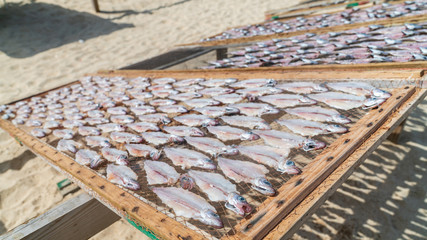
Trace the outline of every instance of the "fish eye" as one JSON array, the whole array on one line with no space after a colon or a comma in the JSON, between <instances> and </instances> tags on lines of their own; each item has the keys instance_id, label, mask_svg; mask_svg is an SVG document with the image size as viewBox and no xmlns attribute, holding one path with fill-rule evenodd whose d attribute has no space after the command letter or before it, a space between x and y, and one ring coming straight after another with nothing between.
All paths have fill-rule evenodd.
<instances>
[{"instance_id":1,"label":"fish eye","mask_svg":"<svg viewBox=\"0 0 427 240\"><path fill-rule=\"evenodd\" d=\"M272 186L270 182L268 180L264 179L262 179L262 182L267 185L270 186Z\"/></svg>"},{"instance_id":2,"label":"fish eye","mask_svg":"<svg viewBox=\"0 0 427 240\"><path fill-rule=\"evenodd\" d=\"M237 200L242 202L246 200L241 196L239 196L238 195Z\"/></svg>"},{"instance_id":3,"label":"fish eye","mask_svg":"<svg viewBox=\"0 0 427 240\"><path fill-rule=\"evenodd\" d=\"M286 161L286 165L289 166L293 166L296 164L292 161L288 161L290 160Z\"/></svg>"}]
</instances>

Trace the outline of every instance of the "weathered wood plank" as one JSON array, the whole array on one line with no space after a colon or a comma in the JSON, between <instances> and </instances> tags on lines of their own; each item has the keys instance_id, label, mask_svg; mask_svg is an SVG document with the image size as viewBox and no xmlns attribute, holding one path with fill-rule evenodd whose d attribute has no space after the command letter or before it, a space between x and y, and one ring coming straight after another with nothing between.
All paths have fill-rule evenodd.
<instances>
[{"instance_id":1,"label":"weathered wood plank","mask_svg":"<svg viewBox=\"0 0 427 240\"><path fill-rule=\"evenodd\" d=\"M63 240L72 239L87 239L114 223L121 218L98 201L87 194L81 194L50 210L40 216L30 220L28 223L21 225L11 231L0 237L2 239L8 240L11 239L59 239Z\"/></svg>"},{"instance_id":2,"label":"weathered wood plank","mask_svg":"<svg viewBox=\"0 0 427 240\"><path fill-rule=\"evenodd\" d=\"M419 89L416 93L401 106L396 112L392 114L390 118L350 156L330 175L279 223L265 238L268 239L278 239L282 238L287 239L291 237L304 223L326 200L329 196L333 194L361 163L373 152L377 149L377 148L390 133L405 120L414 108L427 96L427 89Z\"/></svg>"},{"instance_id":3,"label":"weathered wood plank","mask_svg":"<svg viewBox=\"0 0 427 240\"><path fill-rule=\"evenodd\" d=\"M361 119L351 128L349 133L343 135L333 143L325 150L314 159L311 163L304 167L302 174L293 177L278 190L277 196L269 198L260 205L255 213L240 222L235 228L238 233L236 238L262 239L272 229L300 202L331 173L386 121L388 117L410 97L415 93L415 87L407 87L396 89L392 92L393 96L376 110L371 110L371 112Z\"/></svg>"}]
</instances>

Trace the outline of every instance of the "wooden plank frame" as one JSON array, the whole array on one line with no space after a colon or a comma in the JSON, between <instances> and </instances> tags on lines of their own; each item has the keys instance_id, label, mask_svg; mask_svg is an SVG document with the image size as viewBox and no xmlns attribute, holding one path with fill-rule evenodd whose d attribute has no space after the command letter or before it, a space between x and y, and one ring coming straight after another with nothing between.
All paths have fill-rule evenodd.
<instances>
[{"instance_id":1,"label":"wooden plank frame","mask_svg":"<svg viewBox=\"0 0 427 240\"><path fill-rule=\"evenodd\" d=\"M238 234L231 237L237 239L259 239L265 236L272 229L301 201L337 167L373 134L399 107L417 91L415 86L408 86L393 91L393 97L377 110L373 110L358 122L352 129L360 127L355 135L354 130L336 140L328 149L321 154L310 164L304 168L304 174L294 177L280 188L278 196L268 199L252 214L238 224L235 228L239 230ZM37 154L46 159L58 170L64 173L81 187L121 216L131 219L145 228L149 229L161 238L174 239L190 238L202 240L203 236L192 229L181 224L150 206L128 191L109 182L103 177L90 169L75 163L73 159L51 147L38 139L31 136L8 121L0 120L0 127L6 130ZM235 77L241 79L261 77L266 77L278 79L319 79L319 76L326 75L323 80L331 79L327 75L332 74L332 79L339 80L360 76L360 71L345 69L335 75L333 70L320 68L314 71L306 71L299 69L289 70L277 69L263 70L255 69L251 71L246 70L198 71L137 71L133 70L105 71L94 75L113 76L146 76L151 77L172 76L177 78L204 77ZM383 69L368 70L369 74L363 75L367 79L380 82L384 79L405 79L399 84L406 83L419 86L423 84L423 69L412 68L404 70L404 74L398 74L397 70ZM340 152L331 159L332 151ZM319 178L315 179L309 174L312 173ZM379 71L384 74L379 76Z\"/></svg>"}]
</instances>

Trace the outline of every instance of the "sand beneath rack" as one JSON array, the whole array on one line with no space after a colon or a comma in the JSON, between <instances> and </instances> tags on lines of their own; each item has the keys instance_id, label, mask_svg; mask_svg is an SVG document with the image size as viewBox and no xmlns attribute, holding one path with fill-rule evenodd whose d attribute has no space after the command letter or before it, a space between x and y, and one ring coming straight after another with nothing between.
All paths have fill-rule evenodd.
<instances>
[{"instance_id":1,"label":"sand beneath rack","mask_svg":"<svg viewBox=\"0 0 427 240\"><path fill-rule=\"evenodd\" d=\"M113 0L99 2L103 13L94 14L90 1L20 1L8 0L7 5L0 8L0 20L2 24L0 31L0 104L7 103L72 81L86 73L91 73L101 69L116 69L168 51L176 44L192 42L219 32L229 27L263 21L263 11L291 6L291 1L257 0L234 1L220 0L215 1L175 0L142 1L132 0L123 1ZM312 217L295 235L294 239L367 238L375 239L422 238L427 236L427 204L426 200L427 154L425 124L427 120L427 102L423 102L411 115L406 124L398 146L387 140ZM0 130L0 235L73 196L62 197L55 184L64 178L45 162L18 144L5 132ZM124 221L119 221L97 235L92 239L140 239L144 236Z\"/></svg>"}]
</instances>

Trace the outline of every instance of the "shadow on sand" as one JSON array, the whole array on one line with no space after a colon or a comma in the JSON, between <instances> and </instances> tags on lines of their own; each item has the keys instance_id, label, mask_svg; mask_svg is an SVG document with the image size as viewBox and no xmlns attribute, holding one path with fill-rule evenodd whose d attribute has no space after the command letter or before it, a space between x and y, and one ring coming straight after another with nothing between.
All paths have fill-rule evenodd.
<instances>
[{"instance_id":1,"label":"shadow on sand","mask_svg":"<svg viewBox=\"0 0 427 240\"><path fill-rule=\"evenodd\" d=\"M118 24L106 19L88 13L69 10L56 5L50 4L33 2L28 4L18 3L9 3L4 7L0 9L0 50L9 56L15 58L26 58L48 50L54 48L73 42L81 40L86 40L100 36L109 34L115 31L135 26L131 24Z\"/></svg>"}]
</instances>

